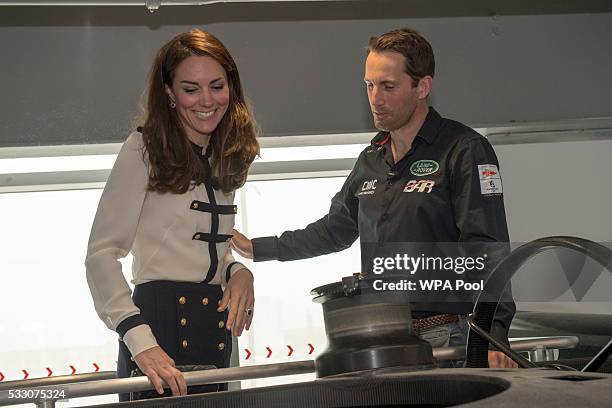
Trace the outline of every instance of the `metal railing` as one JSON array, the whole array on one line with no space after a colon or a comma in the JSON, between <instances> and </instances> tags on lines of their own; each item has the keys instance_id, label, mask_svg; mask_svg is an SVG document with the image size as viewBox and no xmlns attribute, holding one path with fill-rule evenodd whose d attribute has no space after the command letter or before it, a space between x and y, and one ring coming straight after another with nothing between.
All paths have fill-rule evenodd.
<instances>
[{"instance_id":1,"label":"metal railing","mask_svg":"<svg viewBox=\"0 0 612 408\"><path fill-rule=\"evenodd\" d=\"M116 371L102 371L100 372L95 372L79 374L46 377L23 380L18 380L2 382L0 384L0 391L19 388L23 388L40 387L54 385L83 382L90 381L112 379L116 379L117 375Z\"/></svg>"},{"instance_id":2,"label":"metal railing","mask_svg":"<svg viewBox=\"0 0 612 408\"><path fill-rule=\"evenodd\" d=\"M53 408L58 400L119 393L150 390L155 389L146 376L127 378L91 381L24 388L20 387L13 389L0 391L0 406L30 403L34 403L40 408ZM309 373L313 373L315 368L313 360L295 362L227 368L196 371L183 373L185 379L188 386L262 378ZM47 397L50 395L55 396L61 392L61 398ZM16 386L19 381L15 381Z\"/></svg>"},{"instance_id":3,"label":"metal railing","mask_svg":"<svg viewBox=\"0 0 612 408\"><path fill-rule=\"evenodd\" d=\"M149 390L155 389L146 376L138 377L117 379L115 372L102 372L67 376L6 382L0 385L0 406L4 406L28 403L34 403L40 408L54 408L56 400ZM303 360L305 361L205 370L182 373L188 386L282 376L313 373L315 369L315 360ZM549 356L546 351L573 348L578 345L579 339L575 336L561 336L510 341L511 347L514 351L522 352L545 351L543 357ZM440 361L464 359L466 351L464 346L433 348L433 356ZM58 391L63 393L61 398L47 397L51 395L57 395ZM14 397L19 390L18 398Z\"/></svg>"}]
</instances>

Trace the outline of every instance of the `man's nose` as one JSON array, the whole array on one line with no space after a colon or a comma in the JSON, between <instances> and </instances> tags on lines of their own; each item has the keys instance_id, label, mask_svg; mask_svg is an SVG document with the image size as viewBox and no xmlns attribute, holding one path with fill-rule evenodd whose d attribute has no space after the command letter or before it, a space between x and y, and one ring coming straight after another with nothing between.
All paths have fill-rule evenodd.
<instances>
[{"instance_id":1,"label":"man's nose","mask_svg":"<svg viewBox=\"0 0 612 408\"><path fill-rule=\"evenodd\" d=\"M379 88L375 87L373 87L370 93L370 97L371 105L374 106L378 107L384 105L384 99L381 92L380 92Z\"/></svg>"}]
</instances>

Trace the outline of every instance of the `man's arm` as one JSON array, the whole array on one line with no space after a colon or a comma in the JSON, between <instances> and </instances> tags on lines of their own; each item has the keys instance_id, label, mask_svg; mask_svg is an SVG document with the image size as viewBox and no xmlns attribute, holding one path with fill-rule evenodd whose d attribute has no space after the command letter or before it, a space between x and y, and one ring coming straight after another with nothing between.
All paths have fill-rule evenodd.
<instances>
[{"instance_id":1,"label":"man's arm","mask_svg":"<svg viewBox=\"0 0 612 408\"><path fill-rule=\"evenodd\" d=\"M329 213L318 220L299 230L285 232L279 237L274 236L256 238L252 239L253 257L255 261L279 260L286 261L308 258L340 251L350 247L359 235L357 222L358 208L358 200L351 191L351 185L354 169L345 182L342 188L332 199Z\"/></svg>"}]
</instances>

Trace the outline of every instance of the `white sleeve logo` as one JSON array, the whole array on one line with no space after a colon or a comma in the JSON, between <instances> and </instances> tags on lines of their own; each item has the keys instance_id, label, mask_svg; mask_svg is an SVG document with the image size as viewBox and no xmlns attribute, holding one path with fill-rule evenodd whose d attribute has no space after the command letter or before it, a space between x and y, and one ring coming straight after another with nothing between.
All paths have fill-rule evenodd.
<instances>
[{"instance_id":1,"label":"white sleeve logo","mask_svg":"<svg viewBox=\"0 0 612 408\"><path fill-rule=\"evenodd\" d=\"M502 194L503 192L501 177L497 166L492 164L485 164L481 165L478 165L479 178L480 180L481 194L485 195L494 194Z\"/></svg>"}]
</instances>

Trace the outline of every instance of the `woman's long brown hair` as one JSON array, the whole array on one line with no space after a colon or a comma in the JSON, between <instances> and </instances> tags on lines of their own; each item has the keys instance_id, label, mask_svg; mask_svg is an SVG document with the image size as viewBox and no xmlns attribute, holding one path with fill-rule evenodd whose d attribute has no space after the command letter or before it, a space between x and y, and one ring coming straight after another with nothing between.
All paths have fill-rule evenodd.
<instances>
[{"instance_id":1,"label":"woman's long brown hair","mask_svg":"<svg viewBox=\"0 0 612 408\"><path fill-rule=\"evenodd\" d=\"M209 33L195 29L174 37L159 50L150 71L144 98L145 103L144 122L142 132L146 155L150 164L148 190L161 192L183 193L209 176L213 186L227 193L235 190L245 184L249 167L259 152L259 145L257 140L258 128L245 98L236 64L226 48L216 37ZM207 151L212 163L212 174L206 175L200 159L193 150L175 109L171 109L169 98L165 91L165 85L171 86L177 66L189 56L209 56L216 60L226 72L230 94L228 109L211 136Z\"/></svg>"}]
</instances>

